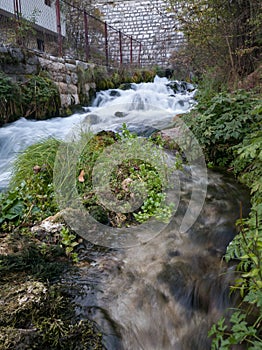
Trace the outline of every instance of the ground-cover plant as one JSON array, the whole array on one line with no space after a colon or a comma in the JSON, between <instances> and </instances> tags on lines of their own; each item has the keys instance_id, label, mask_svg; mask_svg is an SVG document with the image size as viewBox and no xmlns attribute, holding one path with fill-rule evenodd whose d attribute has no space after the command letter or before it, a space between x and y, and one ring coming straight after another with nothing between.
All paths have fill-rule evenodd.
<instances>
[{"instance_id":1,"label":"ground-cover plant","mask_svg":"<svg viewBox=\"0 0 262 350\"><path fill-rule=\"evenodd\" d=\"M111 132L103 132L87 140L86 144L79 158L77 178L77 186L78 192L83 199L83 203L87 209L98 221L119 227L132 225L144 222L153 217L160 221L166 222L172 214L173 205L165 203L165 194L162 192L167 184L163 182L155 166L144 160L135 157L141 146L137 135L133 134L123 125L121 134L116 135ZM109 176L110 192L114 194L115 198L120 201L128 201L135 197L135 193L143 192L142 186L146 186L147 195L142 204L134 212L130 211L127 203L126 212L121 215L121 220L118 213L111 210L101 202L94 191L92 186L93 174L93 169L98 159L108 147L116 143L127 143L131 140L134 141L130 143L131 147L126 155L126 159L122 161L109 173L99 174L100 178L104 176L105 182ZM107 152L104 160L105 170L117 154ZM124 146L122 152L126 150Z\"/></svg>"},{"instance_id":2,"label":"ground-cover plant","mask_svg":"<svg viewBox=\"0 0 262 350\"><path fill-rule=\"evenodd\" d=\"M245 344L247 349L252 350L261 350L262 340L262 251L262 204L255 203L249 217L250 218L238 220L238 225L240 228L240 232L229 246L226 253L225 258L227 262L234 261L238 261L236 269L236 276L235 285L231 287L231 292L240 294L241 302L236 308L232 310L232 315L229 323L225 321L225 318L220 319L217 324L213 325L209 335L214 337L212 349L231 349L232 345L241 344Z\"/></svg>"},{"instance_id":3,"label":"ground-cover plant","mask_svg":"<svg viewBox=\"0 0 262 350\"><path fill-rule=\"evenodd\" d=\"M28 117L36 119L45 119L48 117L55 116L59 115L60 102L60 98L57 86L54 83L46 73L42 73L38 75L32 76L22 85L23 109L23 117Z\"/></svg>"},{"instance_id":4,"label":"ground-cover plant","mask_svg":"<svg viewBox=\"0 0 262 350\"><path fill-rule=\"evenodd\" d=\"M234 154L235 158L232 163L235 173L239 175L239 179L249 187L251 191L252 208L248 218L238 220L237 224L239 228L240 232L231 243L228 247L225 257L226 262L237 261L235 285L231 287L232 292L239 293L241 298L241 303L233 312L229 325L223 317L211 330L210 335L214 337L213 345L213 349L229 349L234 344L238 344L245 343L248 349L256 350L261 349L262 343L262 237L262 131L260 130L246 135L243 141L240 145L234 147Z\"/></svg>"},{"instance_id":5,"label":"ground-cover plant","mask_svg":"<svg viewBox=\"0 0 262 350\"><path fill-rule=\"evenodd\" d=\"M82 132L79 139L69 146L78 147L78 142L82 148L72 173L58 168L63 182L67 183L67 176L71 176L74 183L72 187L68 181L69 198L71 189L75 187L82 203L91 216L101 223L113 226L128 226L143 223L152 218L162 222L168 222L172 214L173 204L166 201L165 191L169 185L166 178L168 172L174 170L166 168L164 176L160 174L156 166L159 157L157 153L151 158L153 141L149 139L145 144L137 135L130 133L124 124L120 135L110 131L103 131L94 136L89 131ZM20 227L30 227L50 216L56 214L59 210L54 190L53 177L55 162L58 149L68 145L64 142L49 138L27 148L17 159L14 165L14 171L11 181L9 191L1 194L0 215L0 224L3 232L9 232ZM145 195L139 205L133 211L126 207L126 211L121 211L123 215L119 214L118 210L108 208L99 197L94 189L93 182L96 163L99 157L105 153L105 169L117 155L105 152L111 147L116 145L121 148L119 152L123 151L122 146L128 145L128 153L124 159L112 169L103 175L110 185L110 191L118 201L127 201L127 206L134 200L136 194L141 195L144 191ZM65 227L64 231L61 231L61 243L65 248L67 254L76 261L77 257L74 253L74 248L77 244L77 236ZM136 156L140 151L141 147L145 147L142 159ZM62 162L67 162L66 150L62 154ZM155 140L157 147L161 147L159 140Z\"/></svg>"},{"instance_id":6,"label":"ground-cover plant","mask_svg":"<svg viewBox=\"0 0 262 350\"><path fill-rule=\"evenodd\" d=\"M16 84L8 77L1 72L0 73L0 126L5 123L10 122L16 119L19 114L20 116L22 109L22 100L21 91L20 87Z\"/></svg>"}]
</instances>

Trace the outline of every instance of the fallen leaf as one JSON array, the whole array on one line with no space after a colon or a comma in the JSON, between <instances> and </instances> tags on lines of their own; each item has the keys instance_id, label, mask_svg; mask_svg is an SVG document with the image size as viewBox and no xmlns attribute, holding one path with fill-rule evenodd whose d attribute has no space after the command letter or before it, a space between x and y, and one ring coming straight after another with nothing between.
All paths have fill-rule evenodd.
<instances>
[{"instance_id":1,"label":"fallen leaf","mask_svg":"<svg viewBox=\"0 0 262 350\"><path fill-rule=\"evenodd\" d=\"M41 167L39 165L35 165L33 168L34 173L36 174L40 172L41 171Z\"/></svg>"},{"instance_id":2,"label":"fallen leaf","mask_svg":"<svg viewBox=\"0 0 262 350\"><path fill-rule=\"evenodd\" d=\"M80 174L78 178L78 181L83 183L85 181L84 176L85 173L84 170L81 170Z\"/></svg>"}]
</instances>

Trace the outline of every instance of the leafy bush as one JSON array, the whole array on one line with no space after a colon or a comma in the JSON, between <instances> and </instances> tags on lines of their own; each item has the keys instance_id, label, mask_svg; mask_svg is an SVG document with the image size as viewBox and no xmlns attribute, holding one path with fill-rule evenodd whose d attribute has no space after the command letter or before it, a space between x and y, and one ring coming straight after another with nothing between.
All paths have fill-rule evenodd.
<instances>
[{"instance_id":1,"label":"leafy bush","mask_svg":"<svg viewBox=\"0 0 262 350\"><path fill-rule=\"evenodd\" d=\"M239 261L237 267L235 285L231 287L232 292L239 293L242 301L238 307L234 310L230 319L230 323L225 322L225 318L220 319L217 324L214 325L208 335L213 337L212 349L216 350L227 349L231 349L232 345L245 343L248 350L257 350L261 349L262 339L262 327L261 323L262 319L262 203L257 205L254 205L249 218L244 220L239 220L240 232L230 244L228 247L225 258L227 262L232 261Z\"/></svg>"},{"instance_id":2,"label":"leafy bush","mask_svg":"<svg viewBox=\"0 0 262 350\"><path fill-rule=\"evenodd\" d=\"M242 90L238 90L233 93L228 93L222 92L217 94L208 101L203 102L198 105L194 111L184 117L185 121L191 129L203 148L207 161L220 166L228 166L234 157L232 147L238 145L244 138L248 134L253 131L259 130L262 116L261 104L257 98L250 93Z\"/></svg>"},{"instance_id":3,"label":"leafy bush","mask_svg":"<svg viewBox=\"0 0 262 350\"><path fill-rule=\"evenodd\" d=\"M231 349L233 345L245 344L248 349L261 349L262 337L261 317L262 311L262 205L261 199L262 189L262 134L261 130L262 108L260 97L250 92L239 90L231 94L224 92L213 95L213 93L200 94L199 104L192 112L184 117L185 120L202 146L207 160L215 165L226 166L230 168L242 183L246 184L250 188L251 194L252 208L248 218L242 219L237 222L240 232L229 245L225 257L226 261L236 264L236 278L235 285L231 288L233 293L238 293L241 301L237 307L231 311L231 317L228 321L224 316L210 329L209 336L213 337L212 349Z\"/></svg>"},{"instance_id":4,"label":"leafy bush","mask_svg":"<svg viewBox=\"0 0 262 350\"><path fill-rule=\"evenodd\" d=\"M261 203L262 199L261 195L262 193L262 130L258 130L252 133L251 133L246 136L241 144L233 148L235 158L231 165L234 167L234 172L240 176L240 180L244 183L251 189L252 199L253 203ZM262 109L262 106L258 106L255 110L259 108Z\"/></svg>"},{"instance_id":5,"label":"leafy bush","mask_svg":"<svg viewBox=\"0 0 262 350\"><path fill-rule=\"evenodd\" d=\"M45 119L48 117L55 116L59 114L60 102L60 97L57 86L53 82L47 74L41 74L43 75L31 76L26 83L22 85L23 109L23 116L38 119Z\"/></svg>"},{"instance_id":6,"label":"leafy bush","mask_svg":"<svg viewBox=\"0 0 262 350\"><path fill-rule=\"evenodd\" d=\"M256 350L261 349L262 339L262 328L261 324L262 318L262 147L262 131L259 130L246 136L243 141L238 147L234 147L234 153L236 157L232 164L241 181L248 185L251 190L252 198L252 208L249 218L240 220L237 222L240 232L229 245L225 256L226 262L237 261L235 285L231 287L232 291L240 294L242 300L238 308L234 311L230 320L230 324L225 324L225 319L223 318L215 325L211 329L210 336L214 336L213 346L212 349L230 349L230 345L245 343L248 345L248 349Z\"/></svg>"}]
</instances>

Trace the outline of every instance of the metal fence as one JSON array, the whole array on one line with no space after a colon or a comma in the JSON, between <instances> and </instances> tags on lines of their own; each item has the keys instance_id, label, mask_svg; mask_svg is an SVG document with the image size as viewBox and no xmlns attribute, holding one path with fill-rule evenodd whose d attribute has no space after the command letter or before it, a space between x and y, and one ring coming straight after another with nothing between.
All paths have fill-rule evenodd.
<instances>
[{"instance_id":1,"label":"metal fence","mask_svg":"<svg viewBox=\"0 0 262 350\"><path fill-rule=\"evenodd\" d=\"M141 59L142 43L131 36L124 33L116 29L102 20L97 9L80 8L65 0L57 0L53 1L47 0L34 0L34 12L29 6L28 0L13 0L13 6L10 7L11 0L2 0L0 3L0 42L7 44L11 44L15 42L21 46L30 49L42 51L58 56L64 56L108 66L119 66L124 65L141 66ZM9 7L5 10L5 3Z\"/></svg>"},{"instance_id":2,"label":"metal fence","mask_svg":"<svg viewBox=\"0 0 262 350\"><path fill-rule=\"evenodd\" d=\"M65 14L64 20L67 25L66 37L61 39L62 43L60 47L63 52L70 56L76 53L78 57L87 61L93 61L96 63L107 65L124 65L122 64L140 65L141 59L141 55L142 43L136 40L132 37L116 29L99 18L95 15L99 15L98 10L94 9L94 14L87 11L71 4L64 0L60 0L60 12Z\"/></svg>"}]
</instances>

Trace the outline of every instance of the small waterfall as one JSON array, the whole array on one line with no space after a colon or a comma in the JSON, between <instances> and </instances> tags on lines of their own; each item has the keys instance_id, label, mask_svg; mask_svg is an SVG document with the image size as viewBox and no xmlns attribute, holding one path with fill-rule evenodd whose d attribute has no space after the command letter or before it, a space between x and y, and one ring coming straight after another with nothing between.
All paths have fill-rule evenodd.
<instances>
[{"instance_id":1,"label":"small waterfall","mask_svg":"<svg viewBox=\"0 0 262 350\"><path fill-rule=\"evenodd\" d=\"M22 118L15 122L0 128L0 188L7 187L12 169L12 164L16 156L27 147L32 144L49 137L64 139L73 127L82 123L88 121L90 125L90 129L96 133L102 130L111 130L116 131L120 129L124 122L133 130L138 130L142 128L152 127L161 129L168 126L172 123L172 119L175 115L187 112L195 103L193 97L195 92L187 92L183 89L179 92L175 93L168 85L169 81L165 78L156 77L153 83L132 84L132 88L128 90L113 89L99 92L96 97L92 106L83 109L83 113L78 113L66 118L57 118L41 121L29 120Z\"/></svg>"}]
</instances>

